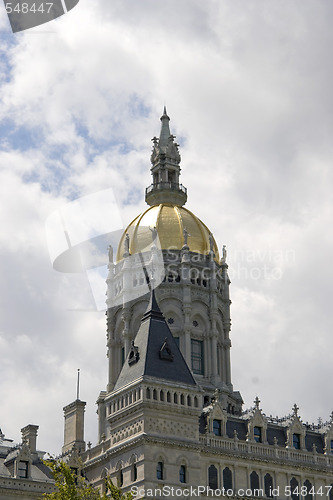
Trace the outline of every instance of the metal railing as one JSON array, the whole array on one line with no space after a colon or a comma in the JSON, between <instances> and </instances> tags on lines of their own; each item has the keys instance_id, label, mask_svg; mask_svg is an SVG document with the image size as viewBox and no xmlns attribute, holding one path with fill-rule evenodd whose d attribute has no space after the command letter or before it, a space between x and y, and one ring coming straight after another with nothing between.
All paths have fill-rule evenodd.
<instances>
[{"instance_id":1,"label":"metal railing","mask_svg":"<svg viewBox=\"0 0 333 500\"><path fill-rule=\"evenodd\" d=\"M185 187L181 184L167 181L168 182L159 182L155 184L151 184L150 186L146 188L146 195L153 191L154 190L168 190L179 191L187 195L187 188Z\"/></svg>"}]
</instances>

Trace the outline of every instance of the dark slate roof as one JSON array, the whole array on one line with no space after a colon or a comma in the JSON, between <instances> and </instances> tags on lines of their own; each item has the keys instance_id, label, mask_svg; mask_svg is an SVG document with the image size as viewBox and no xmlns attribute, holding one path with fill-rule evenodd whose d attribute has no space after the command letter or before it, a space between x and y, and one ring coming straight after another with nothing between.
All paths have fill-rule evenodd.
<instances>
[{"instance_id":1,"label":"dark slate roof","mask_svg":"<svg viewBox=\"0 0 333 500\"><path fill-rule=\"evenodd\" d=\"M313 451L313 444L317 445L316 446L316 449L318 453L324 453L324 445L323 440L321 435L317 433L308 431L306 434L305 439L305 446L308 451Z\"/></svg>"},{"instance_id":2,"label":"dark slate roof","mask_svg":"<svg viewBox=\"0 0 333 500\"><path fill-rule=\"evenodd\" d=\"M246 438L247 430L247 424L245 420L228 418L226 426L226 430L228 437L233 438L234 436L234 430L236 430L238 439L243 440L247 439Z\"/></svg>"},{"instance_id":3,"label":"dark slate roof","mask_svg":"<svg viewBox=\"0 0 333 500\"><path fill-rule=\"evenodd\" d=\"M277 444L280 446L285 446L285 445L287 438L285 428L277 425L274 425L268 424L267 429L267 440L270 445L274 445L274 437L278 438L277 439Z\"/></svg>"},{"instance_id":4,"label":"dark slate roof","mask_svg":"<svg viewBox=\"0 0 333 500\"><path fill-rule=\"evenodd\" d=\"M145 375L159 379L163 379L188 385L197 385L177 345L157 303L154 290L152 291L147 310L142 318L140 327L117 381L114 390L118 389ZM130 358L135 358L134 363L129 363Z\"/></svg>"}]
</instances>

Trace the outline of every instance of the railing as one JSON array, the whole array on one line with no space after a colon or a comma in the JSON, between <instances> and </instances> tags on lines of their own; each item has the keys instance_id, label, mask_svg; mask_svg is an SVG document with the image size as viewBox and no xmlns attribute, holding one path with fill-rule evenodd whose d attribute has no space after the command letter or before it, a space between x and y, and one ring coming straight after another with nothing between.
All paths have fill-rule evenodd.
<instances>
[{"instance_id":1,"label":"railing","mask_svg":"<svg viewBox=\"0 0 333 500\"><path fill-rule=\"evenodd\" d=\"M146 195L153 191L154 190L168 190L179 191L187 195L187 188L182 185L182 184L171 182L159 182L155 184L152 184L148 187L146 189Z\"/></svg>"},{"instance_id":2,"label":"railing","mask_svg":"<svg viewBox=\"0 0 333 500\"><path fill-rule=\"evenodd\" d=\"M211 436L200 436L200 441L202 445L221 449L230 453L243 454L279 459L285 461L304 463L312 463L333 468L333 456L325 455L319 453L315 453L307 451L299 451L292 449L272 445L264 444L259 445L256 443L248 442L227 438Z\"/></svg>"}]
</instances>

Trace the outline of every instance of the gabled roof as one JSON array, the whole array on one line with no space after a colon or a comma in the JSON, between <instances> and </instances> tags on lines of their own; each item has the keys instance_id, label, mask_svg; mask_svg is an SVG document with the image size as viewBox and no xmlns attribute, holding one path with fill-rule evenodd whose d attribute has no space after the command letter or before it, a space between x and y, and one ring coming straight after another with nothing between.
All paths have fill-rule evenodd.
<instances>
[{"instance_id":1,"label":"gabled roof","mask_svg":"<svg viewBox=\"0 0 333 500\"><path fill-rule=\"evenodd\" d=\"M114 390L117 390L126 385L142 377L146 376L182 384L195 386L197 385L177 345L157 303L154 290L152 290L148 307L142 319L139 330L133 342L129 353L116 383Z\"/></svg>"}]
</instances>

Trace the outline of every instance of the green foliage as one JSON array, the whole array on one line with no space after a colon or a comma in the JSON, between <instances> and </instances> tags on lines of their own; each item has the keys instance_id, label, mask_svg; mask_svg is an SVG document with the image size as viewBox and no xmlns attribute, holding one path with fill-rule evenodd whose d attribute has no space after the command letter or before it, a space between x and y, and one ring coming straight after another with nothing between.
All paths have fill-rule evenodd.
<instances>
[{"instance_id":1,"label":"green foliage","mask_svg":"<svg viewBox=\"0 0 333 500\"><path fill-rule=\"evenodd\" d=\"M57 491L50 494L44 494L43 497L46 500L109 500L110 498L116 500L132 500L133 496L131 493L122 494L121 489L115 486L109 476L106 480L106 493L101 494L98 490L94 489L84 478L74 472L65 462L51 460L44 462L51 470L54 478Z\"/></svg>"}]
</instances>

